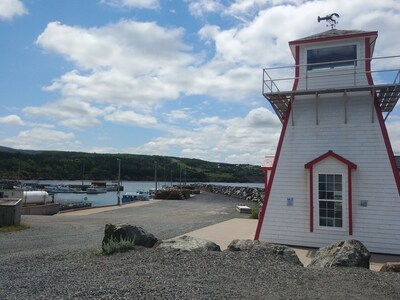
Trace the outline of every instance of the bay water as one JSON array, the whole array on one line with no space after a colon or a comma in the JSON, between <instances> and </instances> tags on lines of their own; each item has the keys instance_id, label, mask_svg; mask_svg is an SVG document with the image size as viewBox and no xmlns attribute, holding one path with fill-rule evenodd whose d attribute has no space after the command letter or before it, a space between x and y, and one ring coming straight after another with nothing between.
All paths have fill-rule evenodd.
<instances>
[{"instance_id":1,"label":"bay water","mask_svg":"<svg viewBox=\"0 0 400 300\"><path fill-rule=\"evenodd\" d=\"M87 202L91 203L93 207L112 205L116 205L118 200L118 196L116 191L110 191L106 193L95 194L77 193L79 194L71 193L58 193L54 194L54 200L59 203L64 202ZM129 193L140 191L147 192L151 189L155 188L155 181L124 181L120 183L124 188L124 190L120 192L121 199L125 192L131 192ZM81 185L83 181L61 181L46 180L42 181L34 181L36 183L46 185L55 185L59 184L64 185ZM256 187L264 188L264 183L220 183L208 182L205 184L211 184L231 186ZM159 181L157 184L158 190L164 186L171 187L171 182ZM93 181L84 181L83 185L90 185ZM172 185L178 185L180 182L172 182ZM23 181L28 184L33 181ZM112 182L107 182L107 184L112 184Z\"/></svg>"}]
</instances>

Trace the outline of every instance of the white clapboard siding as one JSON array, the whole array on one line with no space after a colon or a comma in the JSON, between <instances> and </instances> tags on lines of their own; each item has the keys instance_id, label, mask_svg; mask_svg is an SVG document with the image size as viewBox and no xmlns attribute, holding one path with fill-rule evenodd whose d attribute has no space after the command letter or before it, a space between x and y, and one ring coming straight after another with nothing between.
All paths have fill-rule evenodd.
<instances>
[{"instance_id":1,"label":"white clapboard siding","mask_svg":"<svg viewBox=\"0 0 400 300\"><path fill-rule=\"evenodd\" d=\"M400 199L377 116L371 101L371 96L367 94L348 94L346 102L342 94L334 95L320 95L318 102L315 96L304 96L296 98L289 118L275 175L259 239L282 244L320 247L340 239L358 239L364 243L371 252L400 254ZM357 165L357 169L352 170L353 236L348 233L347 178L343 178L344 188L343 193L346 197L345 207L344 230L326 229L318 227L318 204L314 202L314 232L310 232L309 200L309 170L305 169L305 164L330 150L347 159ZM314 165L314 174L323 168L342 172L347 175L347 166L331 157ZM293 198L293 206L287 206L287 198ZM367 207L361 207L361 200L369 201ZM347 109L347 123L344 115ZM314 192L317 187L314 183Z\"/></svg>"},{"instance_id":2,"label":"white clapboard siding","mask_svg":"<svg viewBox=\"0 0 400 300\"><path fill-rule=\"evenodd\" d=\"M321 69L307 70L306 63L307 65L307 49L313 49L327 47L327 43L315 43L311 46L307 45L302 45L300 48L300 79L298 85L297 90L308 90L323 89L356 86L366 86L368 83L365 74L365 61L357 61L356 66L336 67L332 69ZM343 43L343 41L329 42L329 47L348 45L357 45L357 59L365 59L365 47L363 39L356 39L351 42Z\"/></svg>"}]
</instances>

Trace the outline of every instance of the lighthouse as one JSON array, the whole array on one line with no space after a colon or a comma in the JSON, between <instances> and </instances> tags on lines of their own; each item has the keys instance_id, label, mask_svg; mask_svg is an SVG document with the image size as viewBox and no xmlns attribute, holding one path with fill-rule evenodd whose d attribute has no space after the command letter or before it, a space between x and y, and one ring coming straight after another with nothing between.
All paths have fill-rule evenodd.
<instances>
[{"instance_id":1,"label":"lighthouse","mask_svg":"<svg viewBox=\"0 0 400 300\"><path fill-rule=\"evenodd\" d=\"M385 122L396 105L400 94L399 57L373 57L378 31L344 30L335 29L333 25L330 30L288 42L295 61L289 76L277 78L270 74L289 74L286 66L263 69L263 95L269 102L282 123L282 129L275 156L267 159L265 182L265 196L254 239L295 246L320 247L338 240L349 239L359 239L371 252L400 254L400 180L399 171L386 128ZM379 65L390 66L385 70Z\"/></svg>"}]
</instances>

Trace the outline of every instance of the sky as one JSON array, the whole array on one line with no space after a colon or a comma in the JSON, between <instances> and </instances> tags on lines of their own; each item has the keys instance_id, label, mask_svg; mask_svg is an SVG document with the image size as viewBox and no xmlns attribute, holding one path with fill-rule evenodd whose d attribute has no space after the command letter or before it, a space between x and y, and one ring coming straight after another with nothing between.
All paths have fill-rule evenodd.
<instances>
[{"instance_id":1,"label":"sky","mask_svg":"<svg viewBox=\"0 0 400 300\"><path fill-rule=\"evenodd\" d=\"M295 64L287 42L331 29L324 22L318 23L316 18L335 12L339 14L337 29L350 29L379 31L374 56L399 55L400 0L323 0L317 1L295 0L180 0L0 0L0 145L20 149L76 151L95 153L119 153L161 155L203 159L209 161L260 165L264 156L275 153L282 125L268 102L262 95L262 69L266 67ZM397 106L386 122L394 151L400 154L400 110Z\"/></svg>"}]
</instances>

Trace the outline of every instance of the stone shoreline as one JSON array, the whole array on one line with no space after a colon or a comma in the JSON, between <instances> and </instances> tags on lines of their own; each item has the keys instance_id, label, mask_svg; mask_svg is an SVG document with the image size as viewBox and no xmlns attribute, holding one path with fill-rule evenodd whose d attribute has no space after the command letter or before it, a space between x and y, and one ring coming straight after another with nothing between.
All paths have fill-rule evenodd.
<instances>
[{"instance_id":1,"label":"stone shoreline","mask_svg":"<svg viewBox=\"0 0 400 300\"><path fill-rule=\"evenodd\" d=\"M229 186L222 185L206 184L193 184L193 186L201 190L204 190L213 193L225 195L231 197L233 197L247 201L253 202L262 205L264 198L264 188L245 187Z\"/></svg>"}]
</instances>

